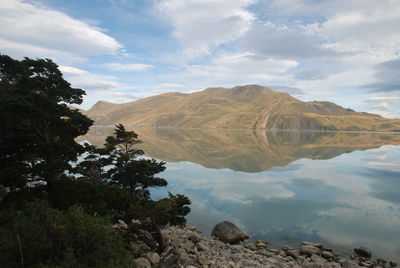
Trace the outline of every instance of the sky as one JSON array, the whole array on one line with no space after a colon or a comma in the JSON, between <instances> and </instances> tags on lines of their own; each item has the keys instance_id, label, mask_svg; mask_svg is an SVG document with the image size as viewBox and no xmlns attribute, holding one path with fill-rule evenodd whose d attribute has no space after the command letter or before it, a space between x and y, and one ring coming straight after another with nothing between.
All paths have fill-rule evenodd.
<instances>
[{"instance_id":1,"label":"sky","mask_svg":"<svg viewBox=\"0 0 400 268\"><path fill-rule=\"evenodd\" d=\"M58 64L66 80L76 87L84 89L87 94L81 107L87 109L100 100L121 103L171 91L189 93L211 87L233 87L238 85L257 84L286 92L304 101L330 101L351 109L376 113L386 117L400 117L400 0L84 0L1 0L0 11L0 53L19 59L24 57L37 58L49 58Z\"/></svg>"}]
</instances>

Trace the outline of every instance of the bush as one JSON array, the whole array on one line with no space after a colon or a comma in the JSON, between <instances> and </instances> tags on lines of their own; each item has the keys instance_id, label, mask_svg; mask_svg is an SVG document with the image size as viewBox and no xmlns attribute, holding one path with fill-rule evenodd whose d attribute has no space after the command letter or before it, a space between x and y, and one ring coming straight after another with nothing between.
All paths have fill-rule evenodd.
<instances>
[{"instance_id":1,"label":"bush","mask_svg":"<svg viewBox=\"0 0 400 268\"><path fill-rule=\"evenodd\" d=\"M65 210L74 205L79 204L85 207L86 211L90 213L95 213L102 215L110 214L111 211L122 211L127 209L130 205L130 197L128 192L116 186L108 184L103 184L87 179L83 179L71 180L65 179L57 182L57 185L52 193L49 194L49 202L59 209Z\"/></svg>"},{"instance_id":2,"label":"bush","mask_svg":"<svg viewBox=\"0 0 400 268\"><path fill-rule=\"evenodd\" d=\"M82 207L74 206L64 212L51 208L46 201L36 201L27 205L24 210L20 211L12 209L2 210L0 217L0 267L21 267L22 262L27 267L115 267L117 262L128 261L128 252L124 249L121 238L112 229L110 224L103 218L94 217L85 213Z\"/></svg>"}]
</instances>

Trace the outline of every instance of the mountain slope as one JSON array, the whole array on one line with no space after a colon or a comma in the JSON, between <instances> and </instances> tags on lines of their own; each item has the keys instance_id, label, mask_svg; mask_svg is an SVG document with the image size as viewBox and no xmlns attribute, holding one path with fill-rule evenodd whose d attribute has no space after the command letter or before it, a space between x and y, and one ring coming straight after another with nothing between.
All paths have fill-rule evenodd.
<instances>
[{"instance_id":1,"label":"mountain slope","mask_svg":"<svg viewBox=\"0 0 400 268\"><path fill-rule=\"evenodd\" d=\"M356 112L328 102L303 102L285 93L274 91L268 88L256 85L248 85L231 88L210 88L202 91L189 94L177 93L167 93L123 104L114 104L102 101L94 105L86 114L95 121L96 125L110 126L119 123L130 126L175 127L200 128L245 128L262 129L266 128L277 129L322 130L358 130L381 131L400 131L400 119L386 119L376 115Z\"/></svg>"}]
</instances>

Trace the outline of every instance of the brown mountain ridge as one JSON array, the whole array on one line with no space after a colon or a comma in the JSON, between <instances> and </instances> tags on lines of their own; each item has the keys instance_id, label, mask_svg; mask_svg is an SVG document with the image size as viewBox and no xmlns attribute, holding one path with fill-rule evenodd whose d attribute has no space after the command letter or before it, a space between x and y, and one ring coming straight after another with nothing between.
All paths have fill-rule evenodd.
<instances>
[{"instance_id":1,"label":"brown mountain ridge","mask_svg":"<svg viewBox=\"0 0 400 268\"><path fill-rule=\"evenodd\" d=\"M95 121L95 125L102 126L110 126L120 123L129 126L197 128L225 128L315 130L348 131L400 131L400 119L388 119L377 115L354 111L329 102L304 102L293 97L286 93L278 92L266 87L255 85L248 85L231 88L209 88L201 91L188 94L173 92L154 96L123 104L116 104L104 101L100 101L84 113Z\"/></svg>"}]
</instances>

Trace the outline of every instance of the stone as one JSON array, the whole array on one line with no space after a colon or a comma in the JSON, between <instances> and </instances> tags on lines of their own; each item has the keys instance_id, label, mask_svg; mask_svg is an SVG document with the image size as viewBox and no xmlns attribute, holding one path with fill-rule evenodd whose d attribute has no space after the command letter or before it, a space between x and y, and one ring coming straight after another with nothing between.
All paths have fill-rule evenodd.
<instances>
[{"instance_id":1,"label":"stone","mask_svg":"<svg viewBox=\"0 0 400 268\"><path fill-rule=\"evenodd\" d=\"M247 239L249 236L245 234L234 224L228 221L224 221L215 225L212 231L211 235L217 238L226 243L238 243Z\"/></svg>"},{"instance_id":2,"label":"stone","mask_svg":"<svg viewBox=\"0 0 400 268\"><path fill-rule=\"evenodd\" d=\"M379 263L386 264L387 262L385 259L381 258L377 258L376 262L377 261Z\"/></svg>"},{"instance_id":3,"label":"stone","mask_svg":"<svg viewBox=\"0 0 400 268\"><path fill-rule=\"evenodd\" d=\"M311 256L313 254L317 254L318 256L321 252L322 251L318 248L307 244L302 244L300 248L300 252L301 254L305 254Z\"/></svg>"},{"instance_id":4,"label":"stone","mask_svg":"<svg viewBox=\"0 0 400 268\"><path fill-rule=\"evenodd\" d=\"M118 226L122 229L128 229L128 226L126 222L120 219L118 221Z\"/></svg>"},{"instance_id":5,"label":"stone","mask_svg":"<svg viewBox=\"0 0 400 268\"><path fill-rule=\"evenodd\" d=\"M131 222L133 225L141 225L141 221L137 219L132 219Z\"/></svg>"},{"instance_id":6,"label":"stone","mask_svg":"<svg viewBox=\"0 0 400 268\"><path fill-rule=\"evenodd\" d=\"M280 248L283 248L281 249L285 251L292 250L293 250L293 247L286 245L284 245Z\"/></svg>"},{"instance_id":7,"label":"stone","mask_svg":"<svg viewBox=\"0 0 400 268\"><path fill-rule=\"evenodd\" d=\"M141 257L139 258L138 258L134 260L138 268L151 268L151 264L149 260L145 258Z\"/></svg>"},{"instance_id":8,"label":"stone","mask_svg":"<svg viewBox=\"0 0 400 268\"><path fill-rule=\"evenodd\" d=\"M321 256L326 259L329 260L330 260L336 257L335 256L331 251L327 251L325 250L321 252Z\"/></svg>"},{"instance_id":9,"label":"stone","mask_svg":"<svg viewBox=\"0 0 400 268\"><path fill-rule=\"evenodd\" d=\"M354 252L359 256L366 257L366 258L370 258L372 255L371 250L365 247L361 247L357 248L354 248Z\"/></svg>"},{"instance_id":10,"label":"stone","mask_svg":"<svg viewBox=\"0 0 400 268\"><path fill-rule=\"evenodd\" d=\"M315 254L312 254L311 256L311 260L316 263L323 264L327 262L325 259Z\"/></svg>"},{"instance_id":11,"label":"stone","mask_svg":"<svg viewBox=\"0 0 400 268\"><path fill-rule=\"evenodd\" d=\"M268 245L262 242L258 242L254 245L258 248L266 248L267 246Z\"/></svg>"},{"instance_id":12,"label":"stone","mask_svg":"<svg viewBox=\"0 0 400 268\"><path fill-rule=\"evenodd\" d=\"M151 263L151 264L155 265L153 264L158 264L160 261L160 257L158 253L154 252L150 252L142 254L142 257L144 257L148 259Z\"/></svg>"},{"instance_id":13,"label":"stone","mask_svg":"<svg viewBox=\"0 0 400 268\"><path fill-rule=\"evenodd\" d=\"M342 267L345 268L358 268L359 266L356 262L347 260L346 261L342 263Z\"/></svg>"},{"instance_id":14,"label":"stone","mask_svg":"<svg viewBox=\"0 0 400 268\"><path fill-rule=\"evenodd\" d=\"M209 263L208 257L207 259L204 255L200 254L198 254L197 257L198 262L203 265L208 265Z\"/></svg>"},{"instance_id":15,"label":"stone","mask_svg":"<svg viewBox=\"0 0 400 268\"><path fill-rule=\"evenodd\" d=\"M322 265L317 263L303 263L302 267L305 268L322 268Z\"/></svg>"},{"instance_id":16,"label":"stone","mask_svg":"<svg viewBox=\"0 0 400 268\"><path fill-rule=\"evenodd\" d=\"M204 243L200 242L196 244L197 249L201 251L208 251L209 249Z\"/></svg>"},{"instance_id":17,"label":"stone","mask_svg":"<svg viewBox=\"0 0 400 268\"><path fill-rule=\"evenodd\" d=\"M152 249L149 246L141 241L140 241L137 243L131 242L129 245L130 248L133 254L137 256L141 255L141 254L149 251Z\"/></svg>"},{"instance_id":18,"label":"stone","mask_svg":"<svg viewBox=\"0 0 400 268\"><path fill-rule=\"evenodd\" d=\"M392 261L389 262L390 267L396 267L398 264L396 262Z\"/></svg>"},{"instance_id":19,"label":"stone","mask_svg":"<svg viewBox=\"0 0 400 268\"><path fill-rule=\"evenodd\" d=\"M324 268L341 268L341 264L336 262L328 262L324 264L323 267Z\"/></svg>"},{"instance_id":20,"label":"stone","mask_svg":"<svg viewBox=\"0 0 400 268\"><path fill-rule=\"evenodd\" d=\"M299 255L299 251L297 250L291 249L286 251L287 256L290 256L296 259L297 259Z\"/></svg>"},{"instance_id":21,"label":"stone","mask_svg":"<svg viewBox=\"0 0 400 268\"><path fill-rule=\"evenodd\" d=\"M321 244L317 243L309 242L306 241L302 242L302 245L307 245L319 248L321 249L323 246Z\"/></svg>"},{"instance_id":22,"label":"stone","mask_svg":"<svg viewBox=\"0 0 400 268\"><path fill-rule=\"evenodd\" d=\"M189 234L188 240L192 241L192 242L196 243L200 242L201 239L199 235L197 234L191 234L190 236Z\"/></svg>"}]
</instances>

